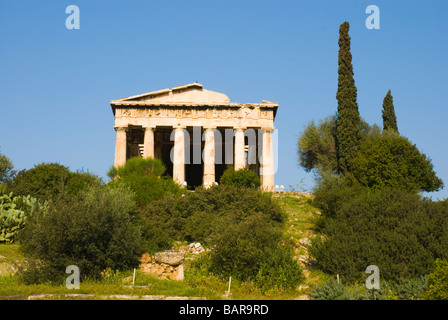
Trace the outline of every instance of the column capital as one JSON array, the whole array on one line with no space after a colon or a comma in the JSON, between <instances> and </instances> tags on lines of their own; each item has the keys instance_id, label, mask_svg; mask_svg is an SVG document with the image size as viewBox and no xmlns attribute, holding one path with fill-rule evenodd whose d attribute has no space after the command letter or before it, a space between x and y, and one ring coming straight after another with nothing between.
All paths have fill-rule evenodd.
<instances>
[{"instance_id":1,"label":"column capital","mask_svg":"<svg viewBox=\"0 0 448 320\"><path fill-rule=\"evenodd\" d=\"M239 127L234 127L232 128L236 131L239 130L237 131L241 130L243 131L247 130L247 127L237 126Z\"/></svg>"},{"instance_id":2,"label":"column capital","mask_svg":"<svg viewBox=\"0 0 448 320\"><path fill-rule=\"evenodd\" d=\"M127 131L128 129L128 127L114 127L115 131Z\"/></svg>"},{"instance_id":3,"label":"column capital","mask_svg":"<svg viewBox=\"0 0 448 320\"><path fill-rule=\"evenodd\" d=\"M275 130L275 127L262 127L259 129L267 131L270 130L270 131Z\"/></svg>"},{"instance_id":4,"label":"column capital","mask_svg":"<svg viewBox=\"0 0 448 320\"><path fill-rule=\"evenodd\" d=\"M155 124L154 126L143 126L143 129L148 130L155 130L156 128Z\"/></svg>"},{"instance_id":5,"label":"column capital","mask_svg":"<svg viewBox=\"0 0 448 320\"><path fill-rule=\"evenodd\" d=\"M186 126L184 125L176 125L178 126L173 126L173 130L179 130L180 129L185 130L186 128Z\"/></svg>"}]
</instances>

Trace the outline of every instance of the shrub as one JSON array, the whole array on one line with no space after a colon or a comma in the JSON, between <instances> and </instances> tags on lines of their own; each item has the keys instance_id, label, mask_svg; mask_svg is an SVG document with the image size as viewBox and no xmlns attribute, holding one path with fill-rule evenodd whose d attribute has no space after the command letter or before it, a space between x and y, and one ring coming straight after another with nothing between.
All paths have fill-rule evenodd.
<instances>
[{"instance_id":1,"label":"shrub","mask_svg":"<svg viewBox=\"0 0 448 320\"><path fill-rule=\"evenodd\" d=\"M429 159L417 149L418 148L405 138L389 132L373 140L367 140L363 142L354 163L352 172L354 176L362 185L374 188L382 188L387 187L395 189L401 189L414 192L419 191L436 191L443 187L443 182L436 175Z\"/></svg>"},{"instance_id":2,"label":"shrub","mask_svg":"<svg viewBox=\"0 0 448 320\"><path fill-rule=\"evenodd\" d=\"M313 300L340 300L345 299L348 293L347 290L343 284L334 279L330 279L322 284L316 286L310 290L310 295Z\"/></svg>"},{"instance_id":3,"label":"shrub","mask_svg":"<svg viewBox=\"0 0 448 320\"><path fill-rule=\"evenodd\" d=\"M90 186L97 186L101 185L101 179L89 173L77 172L70 172L68 168L62 165L55 163L42 163L29 170L21 170L9 184L9 188L14 194L21 195L30 195L33 197L41 199L48 200L56 196L65 191L74 194Z\"/></svg>"},{"instance_id":4,"label":"shrub","mask_svg":"<svg viewBox=\"0 0 448 320\"><path fill-rule=\"evenodd\" d=\"M212 249L207 258L207 270L212 273L222 278L232 277L241 281L252 280L263 290L277 289L282 290L290 290L303 280L302 270L294 259L290 247L282 244L282 228L285 214L271 195L247 188L242 188L223 185L218 185L207 189L200 187L180 198L168 197L154 202L140 211L139 217L142 225L146 249L152 252L169 248L173 241L199 241Z\"/></svg>"},{"instance_id":5,"label":"shrub","mask_svg":"<svg viewBox=\"0 0 448 320\"><path fill-rule=\"evenodd\" d=\"M131 215L134 209L133 195L128 189L120 188L93 187L76 195L62 194L50 204L48 215L36 215L31 217L25 229L20 233L19 237L21 248L30 264L21 273L27 283L51 281L56 283L66 277L65 270L68 265L75 265L79 267L82 277L98 278L104 269L121 270L137 266L141 251L141 236L140 231L132 222Z\"/></svg>"},{"instance_id":6,"label":"shrub","mask_svg":"<svg viewBox=\"0 0 448 320\"><path fill-rule=\"evenodd\" d=\"M257 286L263 291L271 290L282 291L291 291L297 288L297 286L305 280L302 269L294 258L294 254L291 246L281 245L268 250L266 253L266 258L261 262L260 267L254 281Z\"/></svg>"},{"instance_id":7,"label":"shrub","mask_svg":"<svg viewBox=\"0 0 448 320\"><path fill-rule=\"evenodd\" d=\"M405 300L414 300L419 299L422 295L428 288L427 280L427 276L425 275L420 277L412 279L399 279L399 281L395 283L390 284L391 289L397 297L398 299Z\"/></svg>"},{"instance_id":8,"label":"shrub","mask_svg":"<svg viewBox=\"0 0 448 320\"><path fill-rule=\"evenodd\" d=\"M434 272L430 273L427 279L429 289L423 294L423 299L432 300L448 300L448 261L440 259L436 259L434 266Z\"/></svg>"},{"instance_id":9,"label":"shrub","mask_svg":"<svg viewBox=\"0 0 448 320\"><path fill-rule=\"evenodd\" d=\"M45 214L48 209L46 203L41 202L36 199L29 196L21 196L13 197L12 193L8 194L0 195L0 242L10 243L14 242L17 235L25 226L27 218L35 214Z\"/></svg>"},{"instance_id":10,"label":"shrub","mask_svg":"<svg viewBox=\"0 0 448 320\"><path fill-rule=\"evenodd\" d=\"M448 212L447 208L441 204L435 204L428 200L422 199L419 195L400 190L385 189L381 190L370 190L368 187L345 192L352 192L350 198L342 198L333 204L333 212L331 216L322 214L319 224L324 237L316 237L309 250L310 254L316 261L317 266L329 274L340 274L346 282L350 283L362 279L365 268L371 264L378 266L385 280L398 281L402 278L416 278L429 273L435 257L447 255L447 247L445 243L448 236L448 229L445 217Z\"/></svg>"},{"instance_id":11,"label":"shrub","mask_svg":"<svg viewBox=\"0 0 448 320\"><path fill-rule=\"evenodd\" d=\"M313 287L310 291L310 295L313 300L385 300L390 298L386 294L389 290L387 286L381 285L380 290L374 289L368 290L363 284L359 284L352 287L347 287L342 284L342 282L339 282L335 279L331 279L323 283Z\"/></svg>"},{"instance_id":12,"label":"shrub","mask_svg":"<svg viewBox=\"0 0 448 320\"><path fill-rule=\"evenodd\" d=\"M180 186L175 183L169 176L160 176L164 173L165 167L160 159L134 157L128 160L124 165L117 168L114 167L110 169L108 175L114 179L109 185L113 187L116 186L122 186L129 187L135 194L135 198L137 205L141 207L147 205L153 201L160 199L167 195L180 196L183 191Z\"/></svg>"},{"instance_id":13,"label":"shrub","mask_svg":"<svg viewBox=\"0 0 448 320\"><path fill-rule=\"evenodd\" d=\"M223 185L246 188L256 189L260 187L260 180L255 171L251 170L247 168L243 168L235 171L233 168L228 168L230 169L225 170L220 180L220 184Z\"/></svg>"},{"instance_id":14,"label":"shrub","mask_svg":"<svg viewBox=\"0 0 448 320\"><path fill-rule=\"evenodd\" d=\"M284 220L284 212L270 195L245 188L238 188L220 185L207 188L197 187L194 193L187 192L184 197L169 196L154 202L139 211L141 223L144 227L144 233L148 248L152 250L164 249L173 241L198 241L208 244L211 236L223 222L220 218L227 217L237 221L257 213L264 213L268 220L280 223ZM158 242L161 246L154 246Z\"/></svg>"},{"instance_id":15,"label":"shrub","mask_svg":"<svg viewBox=\"0 0 448 320\"><path fill-rule=\"evenodd\" d=\"M258 213L239 219L232 217L224 217L220 219L219 227L211 237L210 243L213 248L211 252L211 260L210 271L215 274L225 277L231 276L241 280L254 279L260 269L262 263L267 260L271 251L276 249L281 239L282 231L280 226L276 225L271 221L263 213Z\"/></svg>"},{"instance_id":16,"label":"shrub","mask_svg":"<svg viewBox=\"0 0 448 320\"><path fill-rule=\"evenodd\" d=\"M134 157L128 160L127 160L125 164L117 168L113 167L109 170L108 174L111 179L114 179L118 177L123 177L136 174L137 175L151 175L160 176L165 173L166 169L162 161L158 159L152 158L148 158Z\"/></svg>"}]
</instances>

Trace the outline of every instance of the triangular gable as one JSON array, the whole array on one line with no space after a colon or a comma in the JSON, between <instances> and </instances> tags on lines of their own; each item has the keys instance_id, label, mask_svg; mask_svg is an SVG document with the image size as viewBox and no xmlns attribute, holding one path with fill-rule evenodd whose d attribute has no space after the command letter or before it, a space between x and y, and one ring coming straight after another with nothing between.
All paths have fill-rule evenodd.
<instances>
[{"instance_id":1,"label":"triangular gable","mask_svg":"<svg viewBox=\"0 0 448 320\"><path fill-rule=\"evenodd\" d=\"M202 84L196 83L186 85L178 86L171 89L165 89L129 97L124 98L111 101L111 104L130 103L137 102L135 103L156 104L174 104L179 103L204 104L230 103L230 99L224 94L203 89Z\"/></svg>"}]
</instances>

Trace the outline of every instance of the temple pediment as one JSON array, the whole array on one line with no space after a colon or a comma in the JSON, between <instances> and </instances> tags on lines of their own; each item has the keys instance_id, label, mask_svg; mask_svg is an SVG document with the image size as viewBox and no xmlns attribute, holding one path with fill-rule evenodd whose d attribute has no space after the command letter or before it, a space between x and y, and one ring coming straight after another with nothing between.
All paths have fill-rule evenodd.
<instances>
[{"instance_id":1,"label":"temple pediment","mask_svg":"<svg viewBox=\"0 0 448 320\"><path fill-rule=\"evenodd\" d=\"M221 93L204 89L202 84L196 83L189 84L175 87L171 89L167 89L155 91L139 95L124 98L111 101L111 105L130 105L134 104L139 105L170 105L175 104L198 105L209 105L211 106L216 105L229 104L230 100L226 95Z\"/></svg>"}]
</instances>

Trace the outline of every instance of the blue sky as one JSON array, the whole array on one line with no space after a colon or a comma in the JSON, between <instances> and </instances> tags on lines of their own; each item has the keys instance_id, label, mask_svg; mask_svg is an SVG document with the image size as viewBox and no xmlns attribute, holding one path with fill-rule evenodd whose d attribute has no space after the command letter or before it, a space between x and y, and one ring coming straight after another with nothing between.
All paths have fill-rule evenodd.
<instances>
[{"instance_id":1,"label":"blue sky","mask_svg":"<svg viewBox=\"0 0 448 320\"><path fill-rule=\"evenodd\" d=\"M339 24L349 21L354 70L360 114L368 123L382 125L381 110L384 96L391 88L400 132L414 143L430 158L438 175L447 185L445 190L427 195L439 200L448 197L448 132L446 126L448 115L448 85L447 1L311 0L307 1L197 0L148 1L58 0L49 1L2 0L0 4L0 151L12 160L16 169L28 169L41 162L59 162L74 171L84 169L104 177L114 159L115 132L110 100L199 81L207 89L224 93L234 102L253 103L269 100L280 103L275 123L279 136L279 160L275 183L286 186L300 184L303 192L313 187L313 176L297 166L297 138L307 123L335 113L336 109L338 34ZM380 30L368 30L365 25L367 6L374 4L380 8ZM78 5L81 21L79 30L68 30L65 26L67 5Z\"/></svg>"}]
</instances>

